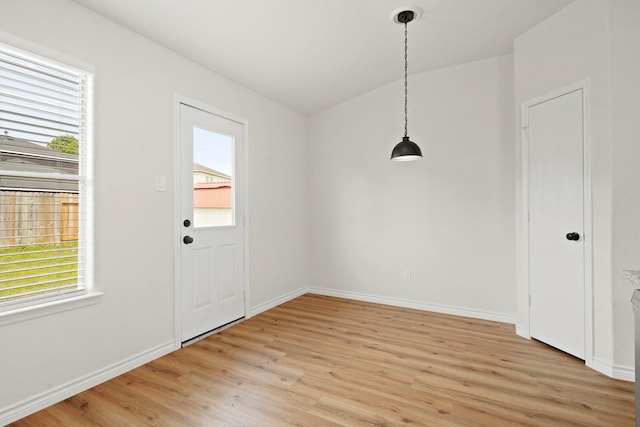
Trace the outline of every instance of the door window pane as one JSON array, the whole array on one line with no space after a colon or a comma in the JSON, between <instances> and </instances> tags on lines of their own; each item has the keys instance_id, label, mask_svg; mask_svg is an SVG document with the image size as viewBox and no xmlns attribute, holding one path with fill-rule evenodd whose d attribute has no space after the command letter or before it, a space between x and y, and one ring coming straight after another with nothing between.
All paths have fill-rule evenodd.
<instances>
[{"instance_id":1,"label":"door window pane","mask_svg":"<svg viewBox=\"0 0 640 427\"><path fill-rule=\"evenodd\" d=\"M216 133L206 129L194 127L193 132L193 145L194 161L193 170L194 204L193 209L194 227L230 226L235 224L234 215L233 164L233 137Z\"/></svg>"}]
</instances>

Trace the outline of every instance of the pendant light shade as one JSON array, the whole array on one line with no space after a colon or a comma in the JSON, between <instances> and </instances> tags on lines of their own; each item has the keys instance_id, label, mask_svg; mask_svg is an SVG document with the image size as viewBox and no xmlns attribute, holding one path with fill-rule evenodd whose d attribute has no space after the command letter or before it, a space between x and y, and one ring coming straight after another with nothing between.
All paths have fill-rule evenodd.
<instances>
[{"instance_id":1,"label":"pendant light shade","mask_svg":"<svg viewBox=\"0 0 640 427\"><path fill-rule=\"evenodd\" d=\"M419 16L418 9L407 10L403 9L392 14L392 20L397 23L403 24L405 32L404 45L404 115L405 121L404 132L404 136L401 141L394 148L391 155L391 160L398 161L410 161L417 160L422 158L422 153L420 147L414 142L409 139L407 131L408 129L408 88L407 81L408 59L407 51L408 39L407 24Z\"/></svg>"},{"instance_id":2,"label":"pendant light shade","mask_svg":"<svg viewBox=\"0 0 640 427\"><path fill-rule=\"evenodd\" d=\"M397 161L410 161L417 160L422 158L422 153L420 148L417 144L410 140L408 136L405 136L394 148L392 152L391 159Z\"/></svg>"}]
</instances>

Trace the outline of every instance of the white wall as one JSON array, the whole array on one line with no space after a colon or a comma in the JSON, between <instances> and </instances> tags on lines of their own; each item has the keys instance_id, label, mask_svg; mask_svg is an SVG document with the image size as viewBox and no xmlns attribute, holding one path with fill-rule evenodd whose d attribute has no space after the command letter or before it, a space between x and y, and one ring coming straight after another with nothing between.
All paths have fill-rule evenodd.
<instances>
[{"instance_id":1,"label":"white wall","mask_svg":"<svg viewBox=\"0 0 640 427\"><path fill-rule=\"evenodd\" d=\"M612 361L611 314L611 157L609 127L609 96L607 58L607 4L600 0L578 0L561 11L516 39L514 48L515 68L515 95L518 112L517 123L520 123L519 108L522 102L584 79L589 78L591 91L591 117L592 165L593 239L594 327L594 356L604 361ZM518 328L528 331L528 319L526 305L528 301L528 289L522 275L518 273ZM518 249L521 244L521 188L520 131L517 135L517 209ZM518 268L522 267L520 251L518 257Z\"/></svg>"},{"instance_id":2,"label":"white wall","mask_svg":"<svg viewBox=\"0 0 640 427\"><path fill-rule=\"evenodd\" d=\"M59 390L138 355L144 357L155 350L164 351L174 340L174 195L173 97L175 92L249 120L250 300L252 308L308 285L307 219L307 122L306 118L216 75L189 61L70 2L63 0L0 0L3 40L15 37L95 66L95 141L95 243L95 285L105 294L101 302L95 305L46 317L0 327L0 424L21 403L27 408L45 393ZM156 173L167 176L167 192L154 192Z\"/></svg>"},{"instance_id":3,"label":"white wall","mask_svg":"<svg viewBox=\"0 0 640 427\"><path fill-rule=\"evenodd\" d=\"M422 147L425 159L414 163L395 163L387 159L403 132L402 82L398 81L314 116L309 120L216 75L65 0L0 0L3 37L14 36L90 64L96 68L96 287L106 294L98 305L0 327L1 356L0 423L19 408L34 407L47 392L64 390L126 361L136 361L171 346L174 336L174 224L173 93L177 92L249 120L250 238L250 306L265 306L308 285L347 294L369 296L508 321L515 317L516 241L519 200L519 133L514 128L514 61L515 65L515 107L525 100L589 76L592 82L594 227L595 335L596 356L613 364L632 365L628 339L632 329L628 286L620 281L621 268L640 268L639 186L637 129L638 93L638 3L632 0L579 0L515 41L515 59L507 56L409 76L409 136ZM167 192L154 192L156 174L168 176ZM410 284L400 280L403 269L413 272Z\"/></svg>"},{"instance_id":4,"label":"white wall","mask_svg":"<svg viewBox=\"0 0 640 427\"><path fill-rule=\"evenodd\" d=\"M311 254L312 286L345 293L405 300L425 307L511 321L515 319L514 194L514 133L512 56L506 56L409 76L409 137L421 146L424 159L409 163L389 161L392 148L403 137L403 82L398 81L314 116L311 120ZM412 271L412 282L402 282L402 270Z\"/></svg>"},{"instance_id":5,"label":"white wall","mask_svg":"<svg viewBox=\"0 0 640 427\"><path fill-rule=\"evenodd\" d=\"M614 339L613 348L615 365L634 366L634 337L633 316L630 303L632 287L622 279L622 271L626 269L640 270L640 123L638 119L640 112L640 0L610 0L609 4L611 100L612 177L613 181L612 234L612 303Z\"/></svg>"},{"instance_id":6,"label":"white wall","mask_svg":"<svg viewBox=\"0 0 640 427\"><path fill-rule=\"evenodd\" d=\"M522 102L584 79L589 79L591 91L591 123L593 238L594 364L596 368L610 374L621 373L623 377L633 373L633 319L630 302L632 288L622 280L622 269L638 269L640 262L640 174L637 164L639 154L637 115L640 86L638 78L640 70L639 3L635 0L578 0L515 40L515 93L518 112ZM518 328L528 329L526 285L520 273L523 264L518 256ZM517 228L520 232L521 182L517 181ZM517 179L520 180L520 135L518 130L517 135ZM521 248L522 240L519 232L517 248Z\"/></svg>"}]
</instances>

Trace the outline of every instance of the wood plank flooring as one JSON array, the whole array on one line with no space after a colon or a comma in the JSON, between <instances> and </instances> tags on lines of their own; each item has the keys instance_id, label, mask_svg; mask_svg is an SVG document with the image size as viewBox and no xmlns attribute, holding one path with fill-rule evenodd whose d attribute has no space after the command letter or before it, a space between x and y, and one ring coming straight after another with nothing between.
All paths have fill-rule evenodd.
<instances>
[{"instance_id":1,"label":"wood plank flooring","mask_svg":"<svg viewBox=\"0 0 640 427\"><path fill-rule=\"evenodd\" d=\"M634 383L610 379L586 367L583 362L540 343L516 336L512 325L307 294L212 336L191 346L168 355L12 424L16 427L149 425L180 426L359 426L363 425L386 426L414 425L425 426L634 426Z\"/></svg>"}]
</instances>

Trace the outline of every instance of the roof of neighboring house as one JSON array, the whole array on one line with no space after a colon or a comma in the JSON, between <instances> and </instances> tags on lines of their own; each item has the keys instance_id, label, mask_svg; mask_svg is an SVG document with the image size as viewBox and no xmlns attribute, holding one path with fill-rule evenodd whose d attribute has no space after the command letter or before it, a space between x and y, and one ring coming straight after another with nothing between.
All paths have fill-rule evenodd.
<instances>
[{"instance_id":1,"label":"roof of neighboring house","mask_svg":"<svg viewBox=\"0 0 640 427\"><path fill-rule=\"evenodd\" d=\"M227 181L228 182L221 182L199 183L194 185L194 208L207 208L228 209L232 208L232 193L231 182Z\"/></svg>"},{"instance_id":2,"label":"roof of neighboring house","mask_svg":"<svg viewBox=\"0 0 640 427\"><path fill-rule=\"evenodd\" d=\"M41 158L56 159L65 162L74 163L78 163L78 155L76 154L65 153L49 148L44 145L36 143L23 139L6 136L0 136L0 152L5 153L19 154L29 156L35 158Z\"/></svg>"},{"instance_id":3,"label":"roof of neighboring house","mask_svg":"<svg viewBox=\"0 0 640 427\"><path fill-rule=\"evenodd\" d=\"M216 170L210 168L195 162L194 161L193 168L193 172L200 172L212 175L214 175L227 180L231 180L231 176Z\"/></svg>"},{"instance_id":4,"label":"roof of neighboring house","mask_svg":"<svg viewBox=\"0 0 640 427\"><path fill-rule=\"evenodd\" d=\"M58 179L42 179L17 176L12 176L12 172L31 172L49 174L69 174L74 175L78 174L78 155L59 152L51 149L41 144L34 143L26 140L4 136L0 136L0 170L4 173L0 174L0 188L24 191L53 191L78 192L78 182Z\"/></svg>"},{"instance_id":5,"label":"roof of neighboring house","mask_svg":"<svg viewBox=\"0 0 640 427\"><path fill-rule=\"evenodd\" d=\"M215 181L213 182L206 182L198 183L194 184L194 189L201 189L216 188L227 187L231 188L232 184L231 181Z\"/></svg>"}]
</instances>

